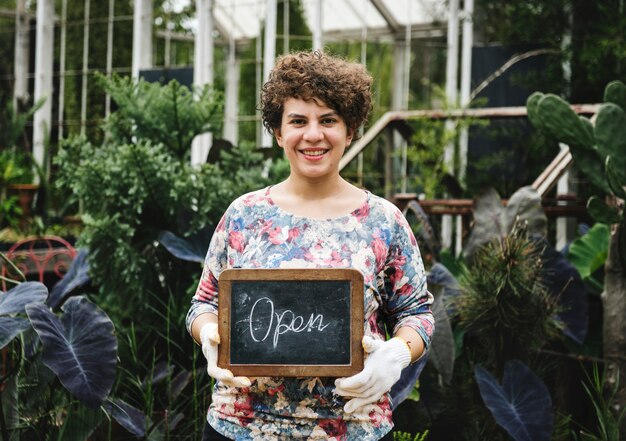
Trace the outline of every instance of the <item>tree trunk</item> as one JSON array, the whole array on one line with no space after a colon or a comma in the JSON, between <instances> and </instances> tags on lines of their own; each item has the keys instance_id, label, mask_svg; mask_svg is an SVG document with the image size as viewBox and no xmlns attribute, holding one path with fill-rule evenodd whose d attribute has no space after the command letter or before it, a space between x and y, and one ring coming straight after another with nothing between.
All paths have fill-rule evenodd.
<instances>
[{"instance_id":1,"label":"tree trunk","mask_svg":"<svg viewBox=\"0 0 626 441\"><path fill-rule=\"evenodd\" d=\"M616 392L614 406L617 415L621 414L626 406L626 277L620 256L620 240L626 240L626 231L621 231L624 227L624 223L612 225L608 255L605 265L604 291L602 295L603 305L603 349L606 362L605 369L607 388ZM620 425L620 439L626 439L626 417Z\"/></svg>"}]
</instances>

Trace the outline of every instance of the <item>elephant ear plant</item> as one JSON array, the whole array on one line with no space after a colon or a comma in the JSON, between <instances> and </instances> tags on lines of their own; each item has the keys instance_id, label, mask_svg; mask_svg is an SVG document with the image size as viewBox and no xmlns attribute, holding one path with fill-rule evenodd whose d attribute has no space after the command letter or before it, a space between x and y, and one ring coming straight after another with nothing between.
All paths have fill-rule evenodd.
<instances>
[{"instance_id":1,"label":"elephant ear plant","mask_svg":"<svg viewBox=\"0 0 626 441\"><path fill-rule=\"evenodd\" d=\"M3 353L0 383L0 437L2 441L24 436L29 439L49 439L53 435L58 435L60 439L87 439L104 419L104 410L135 435L143 435L144 429L140 418L130 419L133 409L110 395L116 377L117 363L117 340L113 323L106 313L85 296L77 295L89 279L87 275L88 267L81 251L65 277L49 293L47 287L41 283L3 278L5 283L15 283L14 287L5 292L0 292L0 349ZM22 275L17 268L13 267L15 273ZM4 258L9 266L10 261Z\"/></svg>"},{"instance_id":2,"label":"elephant ear plant","mask_svg":"<svg viewBox=\"0 0 626 441\"><path fill-rule=\"evenodd\" d=\"M567 102L555 95L536 92L528 98L527 105L529 119L535 127L569 146L575 165L603 194L599 196L592 196L587 203L588 213L597 221L611 226L609 249L605 265L604 290L602 294L603 308L603 347L608 384L618 384L615 407L623 410L626 406L626 360L623 356L626 352L626 270L626 212L624 206L626 179L626 85L619 81L613 81L605 87L604 102L592 119L576 115ZM622 437L626 437L626 419L622 419L620 431Z\"/></svg>"}]
</instances>

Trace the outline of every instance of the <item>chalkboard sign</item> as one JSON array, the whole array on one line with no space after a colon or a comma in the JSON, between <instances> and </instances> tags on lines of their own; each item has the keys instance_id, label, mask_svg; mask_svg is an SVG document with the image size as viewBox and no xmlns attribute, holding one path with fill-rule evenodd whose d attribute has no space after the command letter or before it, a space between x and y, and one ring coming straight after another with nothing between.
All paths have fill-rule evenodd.
<instances>
[{"instance_id":1,"label":"chalkboard sign","mask_svg":"<svg viewBox=\"0 0 626 441\"><path fill-rule=\"evenodd\" d=\"M235 375L257 376L350 376L363 369L363 350L362 346L363 326L363 276L359 271L350 269L230 269L222 272L219 279L218 328L220 339L218 358L218 366L231 370Z\"/></svg>"}]
</instances>

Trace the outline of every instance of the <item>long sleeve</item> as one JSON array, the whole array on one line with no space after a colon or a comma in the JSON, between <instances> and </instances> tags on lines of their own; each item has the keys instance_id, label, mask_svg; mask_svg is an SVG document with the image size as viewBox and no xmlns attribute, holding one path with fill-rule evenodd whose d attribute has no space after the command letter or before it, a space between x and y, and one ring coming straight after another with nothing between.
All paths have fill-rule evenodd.
<instances>
[{"instance_id":1,"label":"long sleeve","mask_svg":"<svg viewBox=\"0 0 626 441\"><path fill-rule=\"evenodd\" d=\"M387 299L385 308L387 328L394 333L401 327L407 326L415 330L423 339L427 350L434 330L434 319L431 309L433 295L427 291L426 275L420 252L415 238L408 223L399 210L394 213L395 222L384 271L387 280L385 288Z\"/></svg>"},{"instance_id":2,"label":"long sleeve","mask_svg":"<svg viewBox=\"0 0 626 441\"><path fill-rule=\"evenodd\" d=\"M222 217L211 239L204 263L201 277L195 293L191 301L191 305L186 318L186 325L189 333L191 329L191 325L196 317L201 314L209 312L217 314L218 300L218 279L223 269L227 268L228 260L228 243L230 224L230 208Z\"/></svg>"}]
</instances>

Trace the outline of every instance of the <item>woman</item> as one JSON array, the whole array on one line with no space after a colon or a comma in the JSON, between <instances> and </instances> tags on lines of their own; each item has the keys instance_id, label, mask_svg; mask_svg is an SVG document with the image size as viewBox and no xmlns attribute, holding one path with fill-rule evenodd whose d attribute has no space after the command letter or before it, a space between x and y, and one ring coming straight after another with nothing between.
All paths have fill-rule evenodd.
<instances>
[{"instance_id":1,"label":"woman","mask_svg":"<svg viewBox=\"0 0 626 441\"><path fill-rule=\"evenodd\" d=\"M434 322L430 308L433 298L427 291L424 268L414 236L400 211L391 203L348 183L339 175L339 161L371 109L371 78L363 66L317 52L301 52L280 57L263 88L261 105L264 125L273 135L290 163L290 175L284 182L242 196L232 203L219 223L209 247L202 276L187 318L187 326L195 341L201 344L208 363L208 374L216 379L204 439L268 440L289 439L373 440L392 439L391 405L388 393L405 366L421 357L430 343ZM349 378L259 378L233 377L232 372L216 367L219 338L217 331L217 281L222 270L233 267L250 268L355 268L363 274L365 315L363 344L366 351L365 367L361 373ZM395 337L385 342L387 332Z\"/></svg>"}]
</instances>

